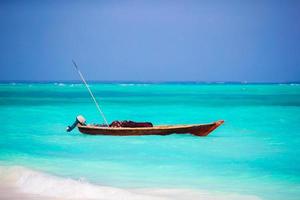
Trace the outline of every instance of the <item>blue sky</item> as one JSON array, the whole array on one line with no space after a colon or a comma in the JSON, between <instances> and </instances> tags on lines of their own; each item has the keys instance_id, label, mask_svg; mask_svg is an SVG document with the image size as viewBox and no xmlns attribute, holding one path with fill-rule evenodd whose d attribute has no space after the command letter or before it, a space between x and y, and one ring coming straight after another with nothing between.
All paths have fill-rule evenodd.
<instances>
[{"instance_id":1,"label":"blue sky","mask_svg":"<svg viewBox=\"0 0 300 200\"><path fill-rule=\"evenodd\" d=\"M287 82L300 81L300 1L253 0L245 1L157 1L150 1L0 1L0 81L15 80L47 81L56 80L80 80L74 69L71 60L76 60L87 80L110 81L237 81L260 82Z\"/></svg>"}]
</instances>

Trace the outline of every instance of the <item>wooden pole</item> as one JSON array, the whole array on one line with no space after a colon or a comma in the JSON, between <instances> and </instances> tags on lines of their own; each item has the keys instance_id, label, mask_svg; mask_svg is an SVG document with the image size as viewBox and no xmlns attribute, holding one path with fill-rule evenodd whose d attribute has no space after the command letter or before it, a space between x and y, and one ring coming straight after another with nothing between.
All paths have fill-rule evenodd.
<instances>
[{"instance_id":1,"label":"wooden pole","mask_svg":"<svg viewBox=\"0 0 300 200\"><path fill-rule=\"evenodd\" d=\"M74 60L72 60L73 64L74 64L75 68L77 71L81 79L85 85L93 100L98 110L104 121L107 126L109 126L109 125L104 114L101 109L93 94L84 78L77 65Z\"/></svg>"}]
</instances>

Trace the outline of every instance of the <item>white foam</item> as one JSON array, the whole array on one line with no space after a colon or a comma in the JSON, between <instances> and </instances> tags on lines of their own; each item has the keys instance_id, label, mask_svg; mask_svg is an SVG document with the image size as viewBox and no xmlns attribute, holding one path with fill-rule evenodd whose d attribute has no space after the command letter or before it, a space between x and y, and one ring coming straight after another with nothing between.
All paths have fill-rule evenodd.
<instances>
[{"instance_id":1,"label":"white foam","mask_svg":"<svg viewBox=\"0 0 300 200\"><path fill-rule=\"evenodd\" d=\"M145 83L122 83L117 85L125 87L132 86L147 86L151 84Z\"/></svg>"},{"instance_id":2,"label":"white foam","mask_svg":"<svg viewBox=\"0 0 300 200\"><path fill-rule=\"evenodd\" d=\"M54 85L59 86L65 86L65 84L63 83L55 82Z\"/></svg>"},{"instance_id":3,"label":"white foam","mask_svg":"<svg viewBox=\"0 0 300 200\"><path fill-rule=\"evenodd\" d=\"M135 84L130 84L132 83L126 84L122 84L124 83L118 85L123 86L125 87L128 86L135 86Z\"/></svg>"},{"instance_id":4,"label":"white foam","mask_svg":"<svg viewBox=\"0 0 300 200\"><path fill-rule=\"evenodd\" d=\"M208 200L259 200L259 198L255 196L214 192L202 190L180 189L162 189L164 188L157 189L153 188L141 189L125 189L96 185L80 180L76 180L54 176L41 172L28 169L23 167L17 166L8 167L0 166L0 183L4 184L8 187L12 187L16 188L21 192L25 194L39 195L46 198L73 199L122 200L182 200L192 200L196 199L199 200L203 199Z\"/></svg>"},{"instance_id":5,"label":"white foam","mask_svg":"<svg viewBox=\"0 0 300 200\"><path fill-rule=\"evenodd\" d=\"M68 87L75 87L82 86L84 84L77 83L73 83L68 85L70 86Z\"/></svg>"}]
</instances>

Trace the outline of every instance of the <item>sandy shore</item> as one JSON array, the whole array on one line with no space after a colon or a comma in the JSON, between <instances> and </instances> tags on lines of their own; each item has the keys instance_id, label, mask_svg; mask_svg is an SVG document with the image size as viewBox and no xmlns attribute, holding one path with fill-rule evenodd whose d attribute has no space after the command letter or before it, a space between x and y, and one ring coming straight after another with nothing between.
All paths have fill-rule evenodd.
<instances>
[{"instance_id":1,"label":"sandy shore","mask_svg":"<svg viewBox=\"0 0 300 200\"><path fill-rule=\"evenodd\" d=\"M142 200L196 200L194 199L201 200L257 200L261 199L254 196L231 194L224 195L220 194L214 194L207 192L198 192L186 190L178 191L174 191L166 189L149 191L151 190L144 191L142 190L137 190L129 196L119 196L119 194L103 195L102 197L94 198L79 198L57 197L51 197L43 195L34 194L30 194L22 192L16 188L9 187L0 185L0 200L39 200L43 199L44 200L62 200L79 199L77 200L90 199L105 200L109 199L124 200L129 200L133 199Z\"/></svg>"},{"instance_id":2,"label":"sandy shore","mask_svg":"<svg viewBox=\"0 0 300 200\"><path fill-rule=\"evenodd\" d=\"M2 184L0 184L0 200L39 200L43 199L44 200L60 200L57 198L52 198L44 196L31 194L27 194L18 190L17 188L5 186Z\"/></svg>"},{"instance_id":3,"label":"sandy shore","mask_svg":"<svg viewBox=\"0 0 300 200\"><path fill-rule=\"evenodd\" d=\"M116 200L196 200L246 200L259 200L261 199L255 196L232 193L227 193L208 190L184 189L147 188L141 189L128 189L105 186L92 184L88 182L84 182L67 178L60 177L18 166L13 166L11 167L0 167L0 200L60 200L79 199Z\"/></svg>"}]
</instances>

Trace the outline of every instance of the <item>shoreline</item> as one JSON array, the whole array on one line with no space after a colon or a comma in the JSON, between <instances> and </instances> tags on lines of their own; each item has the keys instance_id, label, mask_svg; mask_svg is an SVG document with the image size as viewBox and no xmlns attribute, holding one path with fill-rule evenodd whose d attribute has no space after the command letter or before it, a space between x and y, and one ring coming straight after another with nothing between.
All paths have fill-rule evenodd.
<instances>
[{"instance_id":1,"label":"shoreline","mask_svg":"<svg viewBox=\"0 0 300 200\"><path fill-rule=\"evenodd\" d=\"M55 176L42 172L33 170L20 166L0 166L0 192L1 194L0 199L4 200L8 199L13 200L21 199L28 200L34 200L41 199L49 200L80 199L115 200L119 199L142 200L191 200L195 199L212 200L224 200L228 199L235 200L261 200L259 197L251 195L246 195L235 193L225 193L217 191L190 189L177 189L155 188L131 189L126 189L114 187L92 184L88 182L79 180Z\"/></svg>"}]
</instances>

